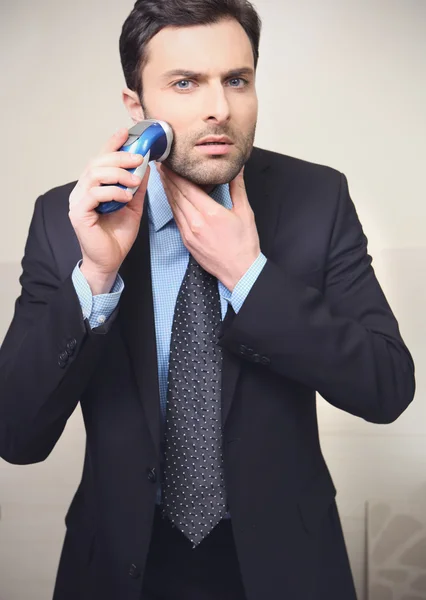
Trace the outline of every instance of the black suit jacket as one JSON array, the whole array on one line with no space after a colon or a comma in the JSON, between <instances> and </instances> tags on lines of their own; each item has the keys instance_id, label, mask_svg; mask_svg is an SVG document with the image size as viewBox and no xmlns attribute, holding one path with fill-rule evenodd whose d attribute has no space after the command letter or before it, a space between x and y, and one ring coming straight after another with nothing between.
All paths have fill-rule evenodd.
<instances>
[{"instance_id":1,"label":"black suit jacket","mask_svg":"<svg viewBox=\"0 0 426 600\"><path fill-rule=\"evenodd\" d=\"M315 390L335 406L374 423L392 423L407 407L414 395L414 369L412 359L400 336L395 319L375 277L363 233L343 175L331 169L255 148L245 171L248 197L254 211L262 250L269 260L237 316L230 308L222 324L219 343L223 350L223 441L226 484L236 546L248 600L280 599L303 600L353 600L355 594L335 501L335 489L319 445ZM151 532L160 464L160 408L150 266L148 218L145 209L138 238L120 270L126 285L118 308L105 325L91 331L83 317L70 274L82 254L68 218L68 199L74 183L50 191L37 200L23 260L22 291L11 326L1 350L0 453L7 461L21 465L45 460L53 449L78 401L81 405L88 438L82 480L66 517L67 531L56 583L55 600L139 600Z\"/></svg>"}]
</instances>

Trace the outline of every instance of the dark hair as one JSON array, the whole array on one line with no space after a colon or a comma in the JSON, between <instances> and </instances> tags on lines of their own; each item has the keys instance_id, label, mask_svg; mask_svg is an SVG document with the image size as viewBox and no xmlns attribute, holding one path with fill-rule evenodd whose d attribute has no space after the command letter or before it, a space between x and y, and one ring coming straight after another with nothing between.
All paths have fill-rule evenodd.
<instances>
[{"instance_id":1,"label":"dark hair","mask_svg":"<svg viewBox=\"0 0 426 600\"><path fill-rule=\"evenodd\" d=\"M137 0L132 11L123 25L119 43L121 62L127 86L138 93L142 98L142 80L141 73L148 60L147 51L147 46L150 40L162 29L168 26L183 27L189 26L214 24L224 19L234 19L238 21L249 37L253 49L255 69L258 63L261 26L261 21L253 5L247 0Z\"/></svg>"}]
</instances>

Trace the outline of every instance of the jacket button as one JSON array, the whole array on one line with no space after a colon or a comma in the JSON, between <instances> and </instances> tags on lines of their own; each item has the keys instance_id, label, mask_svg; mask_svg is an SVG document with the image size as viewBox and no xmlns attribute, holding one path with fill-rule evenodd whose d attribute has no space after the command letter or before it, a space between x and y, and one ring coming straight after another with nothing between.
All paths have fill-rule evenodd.
<instances>
[{"instance_id":1,"label":"jacket button","mask_svg":"<svg viewBox=\"0 0 426 600\"><path fill-rule=\"evenodd\" d=\"M134 564L133 563L130 567L129 572L129 576L135 579L136 579L140 577L141 573L140 569Z\"/></svg>"},{"instance_id":2,"label":"jacket button","mask_svg":"<svg viewBox=\"0 0 426 600\"><path fill-rule=\"evenodd\" d=\"M261 356L258 354L254 354L252 357L253 362L257 363L261 362Z\"/></svg>"},{"instance_id":3,"label":"jacket button","mask_svg":"<svg viewBox=\"0 0 426 600\"><path fill-rule=\"evenodd\" d=\"M270 358L269 358L265 356L264 355L261 359L261 364L266 366L270 365L271 361Z\"/></svg>"},{"instance_id":4,"label":"jacket button","mask_svg":"<svg viewBox=\"0 0 426 600\"><path fill-rule=\"evenodd\" d=\"M66 347L67 354L70 356L73 354L77 345L77 343L76 339L73 338L68 341Z\"/></svg>"},{"instance_id":5,"label":"jacket button","mask_svg":"<svg viewBox=\"0 0 426 600\"><path fill-rule=\"evenodd\" d=\"M152 483L156 483L157 481L157 476L156 469L154 468L147 468L147 476L148 480Z\"/></svg>"},{"instance_id":6,"label":"jacket button","mask_svg":"<svg viewBox=\"0 0 426 600\"><path fill-rule=\"evenodd\" d=\"M63 362L67 362L69 357L67 352L62 352L59 356L59 360Z\"/></svg>"},{"instance_id":7,"label":"jacket button","mask_svg":"<svg viewBox=\"0 0 426 600\"><path fill-rule=\"evenodd\" d=\"M245 355L250 356L253 354L254 350L244 345L241 345L239 348L239 352L241 355Z\"/></svg>"}]
</instances>

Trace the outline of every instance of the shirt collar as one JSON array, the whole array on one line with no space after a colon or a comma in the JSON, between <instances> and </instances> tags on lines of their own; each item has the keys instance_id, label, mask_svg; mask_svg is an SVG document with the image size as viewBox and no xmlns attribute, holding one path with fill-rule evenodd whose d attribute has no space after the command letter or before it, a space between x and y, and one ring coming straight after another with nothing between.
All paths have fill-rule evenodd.
<instances>
[{"instance_id":1,"label":"shirt collar","mask_svg":"<svg viewBox=\"0 0 426 600\"><path fill-rule=\"evenodd\" d=\"M170 206L154 161L150 163L150 174L147 191L148 195L148 202L149 218L156 233L173 219L173 213ZM222 184L215 187L209 195L214 200L226 208L231 209L233 205L232 202L229 189L229 184Z\"/></svg>"}]
</instances>

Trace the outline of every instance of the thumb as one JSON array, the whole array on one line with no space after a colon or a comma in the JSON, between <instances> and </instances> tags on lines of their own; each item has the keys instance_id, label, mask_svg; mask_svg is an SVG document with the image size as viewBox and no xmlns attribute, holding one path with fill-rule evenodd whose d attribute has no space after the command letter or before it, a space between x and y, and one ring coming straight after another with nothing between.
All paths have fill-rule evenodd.
<instances>
[{"instance_id":1,"label":"thumb","mask_svg":"<svg viewBox=\"0 0 426 600\"><path fill-rule=\"evenodd\" d=\"M230 183L230 193L233 205L233 210L237 211L237 212L247 205L248 201L245 185L244 178L244 166L237 176Z\"/></svg>"},{"instance_id":2,"label":"thumb","mask_svg":"<svg viewBox=\"0 0 426 600\"><path fill-rule=\"evenodd\" d=\"M138 189L134 195L131 201L127 204L128 208L141 215L143 211L144 202L150 174L150 167L148 166L144 177Z\"/></svg>"}]
</instances>

